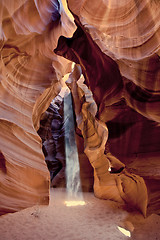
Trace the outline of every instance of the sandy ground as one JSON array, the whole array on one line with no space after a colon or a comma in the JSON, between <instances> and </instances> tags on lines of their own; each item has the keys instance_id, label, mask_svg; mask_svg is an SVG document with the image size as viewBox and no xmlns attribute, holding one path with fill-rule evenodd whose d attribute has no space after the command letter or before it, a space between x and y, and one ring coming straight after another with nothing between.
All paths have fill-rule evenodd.
<instances>
[{"instance_id":1,"label":"sandy ground","mask_svg":"<svg viewBox=\"0 0 160 240\"><path fill-rule=\"evenodd\" d=\"M128 212L124 210L118 205L111 201L100 200L94 197L93 193L83 193L86 204L82 206L67 207L64 203L66 199L66 193L64 189L51 189L51 198L49 206L36 206L14 213L4 215L0 217L0 240L73 240L123 240L127 239L142 240L160 240L160 216L154 214L145 219L144 219L142 215L137 212ZM131 231L131 237L125 236L118 228L118 226L124 227Z\"/></svg>"}]
</instances>

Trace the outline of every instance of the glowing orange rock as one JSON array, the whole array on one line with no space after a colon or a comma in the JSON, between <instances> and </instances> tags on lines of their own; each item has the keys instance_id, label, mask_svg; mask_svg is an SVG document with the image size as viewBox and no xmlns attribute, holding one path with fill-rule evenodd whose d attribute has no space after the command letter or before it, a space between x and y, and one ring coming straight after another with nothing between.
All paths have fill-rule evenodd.
<instances>
[{"instance_id":1,"label":"glowing orange rock","mask_svg":"<svg viewBox=\"0 0 160 240\"><path fill-rule=\"evenodd\" d=\"M0 21L1 25L0 32L0 51L1 55L0 66L0 148L3 155L5 171L0 169L0 213L16 211L35 204L48 204L49 200L49 173L46 167L41 147L41 141L37 133L41 113L46 110L52 98L56 96L61 87L61 79L65 73L69 70L69 61L55 55L53 51L57 44L57 40L62 33L70 37L74 29L74 26L65 13L58 1L43 0L35 1L0 1Z\"/></svg>"}]
</instances>

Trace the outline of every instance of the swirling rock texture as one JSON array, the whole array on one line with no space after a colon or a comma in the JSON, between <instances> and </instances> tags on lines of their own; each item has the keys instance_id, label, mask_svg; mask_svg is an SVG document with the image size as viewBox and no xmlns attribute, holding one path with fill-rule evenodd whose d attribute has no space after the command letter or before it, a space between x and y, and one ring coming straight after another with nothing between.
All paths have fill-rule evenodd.
<instances>
[{"instance_id":1,"label":"swirling rock texture","mask_svg":"<svg viewBox=\"0 0 160 240\"><path fill-rule=\"evenodd\" d=\"M73 72L70 76L70 80L72 81L71 90L74 102L76 117L77 125L81 132L84 138L84 150L94 170L94 192L96 197L104 199L110 199L122 203L126 203L131 206L139 210L146 216L146 211L147 203L148 199L146 186L143 179L139 176L131 173L126 170L125 164L122 163L108 151L105 155L105 146L108 139L108 130L105 123L99 120L95 120L95 115L97 111L97 107L95 102L93 99L91 91L81 81L81 77L79 81L76 66L75 67ZM108 170L110 165L110 171Z\"/></svg>"},{"instance_id":2,"label":"swirling rock texture","mask_svg":"<svg viewBox=\"0 0 160 240\"><path fill-rule=\"evenodd\" d=\"M46 110L51 100L59 93L61 86L61 79L63 75L67 73L71 65L69 61L54 54L53 50L56 46L58 38L62 34L70 37L75 28L64 11L61 3L56 0L22 0L14 1L10 0L0 1L0 55L1 53L0 67L0 153L1 166L0 173L0 213L11 212L37 204L48 204L49 198L49 173L47 169L42 151L41 140L36 131L39 129L40 116L42 112Z\"/></svg>"},{"instance_id":3,"label":"swirling rock texture","mask_svg":"<svg viewBox=\"0 0 160 240\"><path fill-rule=\"evenodd\" d=\"M160 73L159 48L160 14L158 10L160 6L159 0L108 0L104 1L86 0L68 0L68 5L74 17L78 27L72 38L70 38L75 28L63 10L61 3L57 0L19 0L15 1L9 0L2 0L0 4L0 34L1 38L0 47L1 54L0 69L0 124L1 128L0 135L1 166L0 185L0 213L15 211L38 203L48 203L49 191L49 174L46 168L41 148L41 141L36 132L39 127L41 113L47 109L52 98L59 94L61 78L69 69L69 61L57 55L62 55L66 58L81 65L86 83L90 88L99 110L97 117L107 123L109 131L109 143L110 151L122 161L133 171L144 178L148 188L149 197L149 204L158 208L158 182L160 178L160 172L158 166L160 142L159 137L160 129L159 124L160 118L159 109ZM154 186L151 188L150 180L154 182ZM57 42L59 37L58 47L56 49ZM61 34L67 37L60 37ZM56 47L55 54L53 51Z\"/></svg>"},{"instance_id":4,"label":"swirling rock texture","mask_svg":"<svg viewBox=\"0 0 160 240\"><path fill-rule=\"evenodd\" d=\"M58 187L66 187L65 174L66 165L65 161L66 157L65 152L65 136L64 115L64 98L63 98L58 94L53 100L49 106L49 107L46 112L43 113L41 117L40 126L38 133L42 140L43 146L42 144L42 149L44 153L45 159L49 172L50 172L51 186Z\"/></svg>"},{"instance_id":5,"label":"swirling rock texture","mask_svg":"<svg viewBox=\"0 0 160 240\"><path fill-rule=\"evenodd\" d=\"M160 131L159 123L160 119L160 93L160 56L160 12L156 10L160 8L160 1L143 0L139 1L128 0L122 1L96 1L86 0L78 1L68 0L68 6L74 17L77 25L77 29L72 38L60 37L57 48L55 50L56 53L65 57L81 65L86 83L92 91L95 100L99 109L97 117L107 123L109 131L109 146L111 152L127 165L133 173L137 173L144 178L148 188L149 198L149 206L154 209L153 204L159 212L159 198L160 194L158 185L160 181L159 157L160 143L159 137Z\"/></svg>"}]
</instances>

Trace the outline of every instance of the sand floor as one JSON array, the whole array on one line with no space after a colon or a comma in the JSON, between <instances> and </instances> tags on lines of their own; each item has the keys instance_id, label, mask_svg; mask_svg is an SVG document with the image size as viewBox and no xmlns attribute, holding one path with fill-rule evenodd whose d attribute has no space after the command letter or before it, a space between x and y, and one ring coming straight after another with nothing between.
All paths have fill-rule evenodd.
<instances>
[{"instance_id":1,"label":"sand floor","mask_svg":"<svg viewBox=\"0 0 160 240\"><path fill-rule=\"evenodd\" d=\"M127 239L142 240L160 240L160 216L154 214L145 219L143 217L139 212L128 212L124 210L118 205L111 201L100 200L94 197L93 193L83 193L86 204L83 206L73 206L68 207L63 203L66 199L66 193L64 189L51 189L50 193L51 197L49 206L36 206L14 213L4 215L0 217L0 240L73 240L123 240ZM118 228L118 226L123 227L126 229L130 230L131 237L125 236Z\"/></svg>"}]
</instances>

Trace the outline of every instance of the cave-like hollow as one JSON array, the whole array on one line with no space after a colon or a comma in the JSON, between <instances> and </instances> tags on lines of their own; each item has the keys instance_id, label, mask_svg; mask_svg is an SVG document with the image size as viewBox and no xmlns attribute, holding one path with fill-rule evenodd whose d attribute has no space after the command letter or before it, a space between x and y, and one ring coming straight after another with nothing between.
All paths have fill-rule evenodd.
<instances>
[{"instance_id":1,"label":"cave-like hollow","mask_svg":"<svg viewBox=\"0 0 160 240\"><path fill-rule=\"evenodd\" d=\"M160 6L160 2L155 0L119 1L112 0L106 1L82 1L40 0L16 1L9 0L0 2L0 130L0 215L14 212L37 205L49 205L50 188L66 188L66 141L72 150L76 148L80 167L81 192L92 192L98 199L111 200L130 209L138 211L145 217L160 213L159 203L160 195L160 123L160 40L160 14L157 10ZM73 85L71 92L64 95L64 76L72 81L79 80L79 84ZM71 112L73 115L74 127L71 123ZM81 80L78 71L78 65L81 70ZM67 101L71 102L64 108ZM74 62L75 68L71 67ZM56 126L58 130L55 135Z\"/></svg>"}]
</instances>

